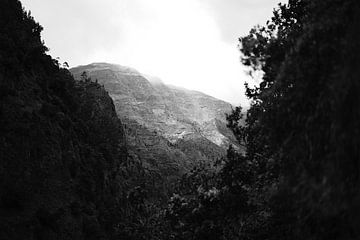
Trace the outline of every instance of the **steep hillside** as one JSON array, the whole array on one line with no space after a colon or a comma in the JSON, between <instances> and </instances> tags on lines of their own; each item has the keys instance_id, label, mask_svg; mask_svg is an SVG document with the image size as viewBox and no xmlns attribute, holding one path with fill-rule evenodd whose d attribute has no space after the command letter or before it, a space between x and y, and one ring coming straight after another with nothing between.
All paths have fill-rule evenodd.
<instances>
[{"instance_id":1,"label":"steep hillside","mask_svg":"<svg viewBox=\"0 0 360 240\"><path fill-rule=\"evenodd\" d=\"M161 169L160 173L171 177L175 172L179 175L201 161L211 161L219 158L224 155L230 143L236 145L236 141L231 132L226 130L226 124L225 113L231 112L231 105L225 102L196 91L192 91L164 84L160 79L146 76L133 69L118 65L103 63L94 63L89 65L76 67L70 70L76 79L80 80L84 71L88 76L97 81L105 87L114 101L117 113L126 126L126 130L130 154L144 162L150 169Z\"/></svg>"},{"instance_id":2,"label":"steep hillside","mask_svg":"<svg viewBox=\"0 0 360 240\"><path fill-rule=\"evenodd\" d=\"M77 67L70 70L74 75L75 79L80 79L83 72L87 73L90 78L95 79L107 89L110 95L114 100L118 113L129 118L150 129L160 131L159 133L173 143L187 135L197 133L203 136L219 146L227 147L229 143L235 143L230 135L225 136L221 134L216 126L216 120L221 123L225 124L225 113L231 112L231 105L225 102L196 91L192 91L178 87L166 85L160 80L145 76L133 69L118 65L103 63L96 63Z\"/></svg>"},{"instance_id":3,"label":"steep hillside","mask_svg":"<svg viewBox=\"0 0 360 240\"><path fill-rule=\"evenodd\" d=\"M113 102L102 86L92 82L75 82L68 70L59 67L59 63L46 54L46 48L41 41L40 34L42 27L34 21L32 17L22 9L20 2L3 0L1 4L0 13L0 230L0 239L111 239L123 231L117 226L124 215L122 209L130 211L128 206L131 199L127 196L131 188L128 177L129 163L123 126L117 116Z\"/></svg>"}]
</instances>

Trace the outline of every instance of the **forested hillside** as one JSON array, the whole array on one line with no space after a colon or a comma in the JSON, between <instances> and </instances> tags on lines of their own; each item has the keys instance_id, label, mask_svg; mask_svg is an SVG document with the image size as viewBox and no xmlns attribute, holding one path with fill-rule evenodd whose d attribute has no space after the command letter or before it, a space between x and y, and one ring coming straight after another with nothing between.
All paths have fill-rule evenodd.
<instances>
[{"instance_id":1,"label":"forested hillside","mask_svg":"<svg viewBox=\"0 0 360 240\"><path fill-rule=\"evenodd\" d=\"M47 49L42 42L40 35L42 27L36 23L29 13L24 11L19 1L11 0L2 0L0 10L0 239L110 239L126 237L133 220L130 216L135 216L141 203L137 202L138 185L143 182L141 167L128 160L123 125L117 117L112 100L102 86L90 81L75 82L70 72L57 61L46 54ZM123 221L128 228L122 226Z\"/></svg>"},{"instance_id":2,"label":"forested hillside","mask_svg":"<svg viewBox=\"0 0 360 240\"><path fill-rule=\"evenodd\" d=\"M116 64L102 63L94 63L76 67L69 70L79 82L85 75L104 86L113 100L116 111L124 126L129 157L135 161L141 163L147 174L149 179L153 179L153 184L147 187L155 196L168 191L171 195L171 187L182 175L201 163L213 164L217 160L225 156L227 149L231 144L239 148L235 138L231 131L226 126L226 114L231 113L232 106L228 103L197 91L193 91L165 84L159 79L154 79L145 75L134 69Z\"/></svg>"}]
</instances>

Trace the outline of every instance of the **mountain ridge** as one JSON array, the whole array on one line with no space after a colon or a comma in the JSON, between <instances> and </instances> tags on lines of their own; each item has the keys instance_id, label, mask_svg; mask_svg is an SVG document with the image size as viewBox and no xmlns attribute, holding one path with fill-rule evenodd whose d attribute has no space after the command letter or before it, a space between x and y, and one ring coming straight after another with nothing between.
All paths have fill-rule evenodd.
<instances>
[{"instance_id":1,"label":"mountain ridge","mask_svg":"<svg viewBox=\"0 0 360 240\"><path fill-rule=\"evenodd\" d=\"M225 114L231 112L232 106L228 103L197 91L190 90L166 84L158 78L149 80L141 73L135 69L116 64L98 63L94 63L69 69L76 80L81 82L84 71L91 80L103 85L113 100L118 117L124 124L129 156L133 161L138 162L146 169L146 174L155 179L153 189L169 189L169 186L185 173L189 172L193 167L203 162L210 164L225 156L230 144L240 149L233 134L226 126L227 122Z\"/></svg>"},{"instance_id":2,"label":"mountain ridge","mask_svg":"<svg viewBox=\"0 0 360 240\"><path fill-rule=\"evenodd\" d=\"M224 101L203 93L199 91L191 90L181 87L166 84L158 78L155 82L146 78L147 76L132 68L123 66L118 64L111 64L100 62L83 65L70 69L76 79L80 80L81 74L85 71L92 78L96 78L99 83L104 85L110 95L122 108L118 108L118 112L128 112L124 116L131 116L135 110L139 112L144 109L140 106L146 105L152 111L146 115L151 115L165 120L159 122L171 125L171 121L176 121L185 122L189 120L201 125L208 123L213 124L212 120L217 119L226 125L225 113L231 113L232 105ZM236 141L227 141L226 138L230 138L230 133L221 141L221 136L217 136L217 140L209 136L209 140L220 146L224 144L228 146L230 142L235 144ZM169 133L164 133L165 137L172 142L176 141L178 136L182 136L181 128ZM134 98L128 104L134 108L139 105L139 109L131 109L134 111L129 115L129 110L125 103L120 103L121 100L125 101L129 98ZM145 114L143 113L138 116L137 121L148 126L149 122L142 121ZM150 128L160 131L164 129L158 126L150 126ZM176 101L177 107L170 102ZM175 112L177 116L168 116ZM125 76L131 76L136 78L130 79ZM110 76L116 74L119 74L123 76ZM173 108L169 112L169 105ZM200 127L205 129L204 125ZM108 80L114 77L114 79Z\"/></svg>"}]
</instances>

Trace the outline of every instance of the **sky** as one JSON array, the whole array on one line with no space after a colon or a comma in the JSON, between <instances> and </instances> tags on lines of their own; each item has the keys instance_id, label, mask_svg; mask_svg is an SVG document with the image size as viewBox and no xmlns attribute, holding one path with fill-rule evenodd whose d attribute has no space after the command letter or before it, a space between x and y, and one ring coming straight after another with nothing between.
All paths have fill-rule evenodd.
<instances>
[{"instance_id":1,"label":"sky","mask_svg":"<svg viewBox=\"0 0 360 240\"><path fill-rule=\"evenodd\" d=\"M240 52L238 48L238 38L246 35L253 26L259 24L263 25L272 16L272 12L280 0L100 0L21 0L26 10L30 10L35 19L44 27L42 37L46 45L50 49L49 53L55 58L59 57L61 62L68 62L71 67L97 62L105 62L118 64L134 68L143 73L159 77L166 83L200 91L236 105L249 106L249 101L245 96L244 83L248 82L252 84L255 82L245 73L245 68L240 61Z\"/></svg>"}]
</instances>

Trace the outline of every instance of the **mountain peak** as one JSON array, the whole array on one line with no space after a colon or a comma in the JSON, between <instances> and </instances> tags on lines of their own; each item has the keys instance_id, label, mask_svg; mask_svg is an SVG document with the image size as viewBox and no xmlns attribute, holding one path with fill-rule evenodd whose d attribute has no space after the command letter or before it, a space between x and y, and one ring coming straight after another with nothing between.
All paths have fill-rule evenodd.
<instances>
[{"instance_id":1,"label":"mountain peak","mask_svg":"<svg viewBox=\"0 0 360 240\"><path fill-rule=\"evenodd\" d=\"M144 78L145 77L150 83L155 84L164 84L164 83L159 77L147 74L142 74Z\"/></svg>"},{"instance_id":2,"label":"mountain peak","mask_svg":"<svg viewBox=\"0 0 360 240\"><path fill-rule=\"evenodd\" d=\"M140 72L133 68L117 64L112 63L100 62L96 62L86 65L81 65L71 69L76 69L80 68L82 69L86 69L87 72L99 71L104 70L110 70L114 72L119 72L123 74L130 75L141 75Z\"/></svg>"},{"instance_id":3,"label":"mountain peak","mask_svg":"<svg viewBox=\"0 0 360 240\"><path fill-rule=\"evenodd\" d=\"M113 99L119 116L125 123L128 119L152 131L156 131L173 144L187 136L191 136L191 138L204 138L225 150L231 144L236 145L235 140L230 130L226 129L226 113L230 113L232 108L231 104L200 92L170 85L165 84L160 78L149 75L143 74L132 68L115 64L101 63L93 63L88 65L76 67L71 70L75 78L79 78L82 72L86 71L92 79L97 79L99 83L103 84Z\"/></svg>"}]
</instances>

